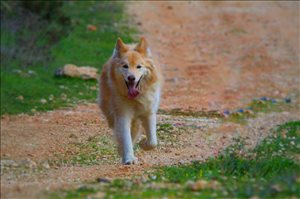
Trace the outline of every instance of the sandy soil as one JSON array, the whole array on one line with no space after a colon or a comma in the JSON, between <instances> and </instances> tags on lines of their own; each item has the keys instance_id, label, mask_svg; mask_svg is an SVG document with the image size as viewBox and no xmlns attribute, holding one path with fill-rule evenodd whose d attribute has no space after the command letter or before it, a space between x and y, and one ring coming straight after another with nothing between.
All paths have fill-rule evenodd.
<instances>
[{"instance_id":1,"label":"sandy soil","mask_svg":"<svg viewBox=\"0 0 300 199\"><path fill-rule=\"evenodd\" d=\"M221 110L243 107L254 98L264 96L280 98L288 96L294 99L299 93L300 78L299 57L299 2L285 3L237 2L132 2L128 4L128 12L143 34L148 40L155 58L162 67L165 78L164 92L161 106L164 110L176 108L196 110ZM117 161L110 162L104 161L92 166L72 166L46 167L40 171L32 170L24 172L8 172L2 169L5 165L25 165L32 168L54 158L56 153L66 153L68 146L75 142L84 144L91 137L96 135L110 136L110 132L103 117L95 104L88 104L69 109L59 110L34 115L2 116L1 121L1 198L33 198L45 191L57 188L76 186L85 181L92 181L99 177L111 178L124 177L141 174L156 165L180 164L194 160L203 160L218 153L232 142L232 138L239 136L246 138L249 147L253 146L267 135L273 127L287 121L300 119L299 103L295 105L295 109L287 112L260 114L254 119L249 119L246 125L231 123L223 123L217 118L194 118L185 116L158 115L158 124L167 123L182 127L186 130L176 137L178 142L173 147L162 143L158 150L147 152L139 151L137 155L141 164L133 166L123 166Z\"/></svg>"}]
</instances>

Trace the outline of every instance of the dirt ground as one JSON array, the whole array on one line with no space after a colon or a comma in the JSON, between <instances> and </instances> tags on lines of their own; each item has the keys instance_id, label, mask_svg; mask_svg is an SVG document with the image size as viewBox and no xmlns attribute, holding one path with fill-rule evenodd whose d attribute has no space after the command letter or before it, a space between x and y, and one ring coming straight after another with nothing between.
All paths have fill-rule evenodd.
<instances>
[{"instance_id":1,"label":"dirt ground","mask_svg":"<svg viewBox=\"0 0 300 199\"><path fill-rule=\"evenodd\" d=\"M249 147L253 146L267 135L273 127L287 121L300 119L299 100L300 87L299 32L300 2L159 2L129 2L126 9L132 17L132 23L136 25L147 39L158 64L160 64L165 78L164 91L160 108L167 111L176 108L195 111L204 110L234 110L240 107L244 107L254 98L264 96L278 98L290 97L297 102L292 109L278 113L262 113L242 124L227 122L222 122L220 118L197 118L162 114L158 114L158 124L170 123L174 126L182 126L186 130L175 139L179 142L174 146L163 143L157 150L149 152L139 151L137 155L140 161L140 165L122 166L119 161L100 161L98 165L86 166L45 166L44 161L53 159L57 153L66 153L68 146L75 142L84 143L94 135L111 136L108 127L96 104L79 105L78 107L47 112L34 115L2 116L1 121L1 198L33 198L45 191L57 188L76 186L85 181L92 181L99 177L111 178L126 177L142 174L156 165L182 164L194 160L203 160L216 155L232 142L232 138L239 136L246 138ZM31 170L25 172L21 169L12 172L4 169L7 165L13 168L24 165ZM36 171L37 165L44 165L42 170Z\"/></svg>"}]
</instances>

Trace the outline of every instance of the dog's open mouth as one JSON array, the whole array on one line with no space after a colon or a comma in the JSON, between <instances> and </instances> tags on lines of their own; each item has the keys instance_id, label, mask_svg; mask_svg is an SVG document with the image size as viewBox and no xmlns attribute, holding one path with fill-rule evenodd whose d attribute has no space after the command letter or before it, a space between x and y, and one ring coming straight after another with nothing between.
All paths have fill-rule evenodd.
<instances>
[{"instance_id":1,"label":"dog's open mouth","mask_svg":"<svg viewBox=\"0 0 300 199\"><path fill-rule=\"evenodd\" d=\"M141 77L138 81L137 83L133 82L129 82L125 81L126 85L128 89L128 97L129 99L133 99L137 97L140 94L139 89L139 85L141 80L143 76L141 76Z\"/></svg>"}]
</instances>

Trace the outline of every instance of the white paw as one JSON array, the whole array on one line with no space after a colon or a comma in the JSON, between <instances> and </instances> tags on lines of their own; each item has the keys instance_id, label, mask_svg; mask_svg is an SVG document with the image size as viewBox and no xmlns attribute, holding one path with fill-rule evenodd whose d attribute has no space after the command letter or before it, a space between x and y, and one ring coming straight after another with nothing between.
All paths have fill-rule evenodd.
<instances>
[{"instance_id":1,"label":"white paw","mask_svg":"<svg viewBox=\"0 0 300 199\"><path fill-rule=\"evenodd\" d=\"M136 157L133 157L129 158L123 158L122 161L123 164L126 165L138 164L138 159Z\"/></svg>"},{"instance_id":2,"label":"white paw","mask_svg":"<svg viewBox=\"0 0 300 199\"><path fill-rule=\"evenodd\" d=\"M139 146L144 150L151 150L155 148L156 148L157 144L156 142L154 143L148 142L147 138L145 137L140 141Z\"/></svg>"}]
</instances>

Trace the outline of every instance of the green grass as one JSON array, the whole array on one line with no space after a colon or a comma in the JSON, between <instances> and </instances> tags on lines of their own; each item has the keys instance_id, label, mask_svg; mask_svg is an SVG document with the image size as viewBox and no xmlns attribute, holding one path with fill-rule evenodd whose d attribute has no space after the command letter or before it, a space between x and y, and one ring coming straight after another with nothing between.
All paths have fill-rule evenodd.
<instances>
[{"instance_id":1,"label":"green grass","mask_svg":"<svg viewBox=\"0 0 300 199\"><path fill-rule=\"evenodd\" d=\"M276 102L275 102L271 100L254 100L247 106L248 107L242 111L244 112L235 112L231 113L228 117L224 118L224 121L229 121L239 123L246 123L248 118L252 118L256 117L258 113L259 113L280 112L289 110L293 108L296 104L291 103L287 103L282 100L276 100Z\"/></svg>"},{"instance_id":2,"label":"green grass","mask_svg":"<svg viewBox=\"0 0 300 199\"><path fill-rule=\"evenodd\" d=\"M53 74L56 69L64 66L64 64L71 63L80 66L93 66L101 70L102 66L111 54L117 38L122 37L125 42L132 42L130 35L136 31L128 27L126 20L126 16L123 11L123 3L119 2L78 1L76 2L64 2L62 9L63 13L71 19L70 32L51 47L50 51L52 59L45 65L37 63L24 67L22 60L17 58L9 61L1 62L1 115L6 114L32 113L36 111L41 111L52 110L60 107L64 107L79 103L83 101L95 102L97 93L97 82L92 80L86 81L80 79L62 78L54 78ZM16 35L8 32L4 33L1 28L1 45L12 46L17 45L16 40ZM94 24L97 28L96 32L87 30L87 24ZM44 46L47 42L42 38L36 45ZM24 35L35 34L29 30L26 30ZM47 103L41 103L41 99L46 99ZM59 24L49 24L52 26ZM34 70L33 74L29 72Z\"/></svg>"},{"instance_id":3,"label":"green grass","mask_svg":"<svg viewBox=\"0 0 300 199\"><path fill-rule=\"evenodd\" d=\"M86 142L82 143L72 143L65 147L65 151L62 153L57 153L56 158L50 161L50 165L55 166L59 166L82 165L80 166L87 165L96 165L102 163L118 163L120 157L118 156L115 144L110 136L100 135L102 136L94 136L89 138Z\"/></svg>"},{"instance_id":4,"label":"green grass","mask_svg":"<svg viewBox=\"0 0 300 199\"><path fill-rule=\"evenodd\" d=\"M260 198L288 198L295 197L300 195L300 162L294 157L299 156L300 148L300 121L294 121L281 125L268 137L261 141L255 148L250 150L245 148L243 140L237 140L235 144L227 148L222 154L215 158L210 159L205 162L196 162L186 165L160 167L155 171L150 173L146 179L135 177L129 180L117 179L109 183L89 183L77 189L66 190L59 192L51 193L47 198L85 198L83 197L96 198L100 195L106 198L161 198L165 197L172 198L248 198L256 196ZM199 186L195 186L198 182Z\"/></svg>"}]
</instances>

